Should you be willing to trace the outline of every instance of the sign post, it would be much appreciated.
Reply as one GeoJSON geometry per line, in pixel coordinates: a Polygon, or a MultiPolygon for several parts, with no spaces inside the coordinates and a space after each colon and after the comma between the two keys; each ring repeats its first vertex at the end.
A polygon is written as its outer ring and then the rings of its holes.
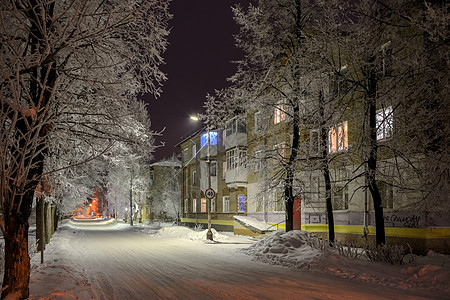
{"type": "Polygon", "coordinates": [[[215,192],[212,188],[208,188],[207,190],[206,188],[205,195],[206,197],[211,200],[211,199],[215,197],[215,192]]]}

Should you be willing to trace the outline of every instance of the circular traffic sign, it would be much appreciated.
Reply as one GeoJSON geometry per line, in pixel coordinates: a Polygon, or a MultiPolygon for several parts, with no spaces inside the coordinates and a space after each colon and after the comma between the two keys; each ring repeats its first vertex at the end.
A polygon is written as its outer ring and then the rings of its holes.
{"type": "Polygon", "coordinates": [[[208,199],[210,199],[214,198],[215,194],[215,192],[212,188],[208,188],[207,190],[206,188],[205,195],[208,199]]]}

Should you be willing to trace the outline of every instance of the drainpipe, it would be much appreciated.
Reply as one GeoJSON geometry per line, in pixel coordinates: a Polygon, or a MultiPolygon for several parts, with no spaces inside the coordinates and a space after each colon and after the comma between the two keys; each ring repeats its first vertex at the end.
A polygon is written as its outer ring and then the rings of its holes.
{"type": "Polygon", "coordinates": [[[365,176],[365,188],[366,186],[364,193],[364,207],[363,226],[363,237],[366,238],[368,233],[367,220],[368,209],[368,205],[367,184],[367,176],[365,176]]]}

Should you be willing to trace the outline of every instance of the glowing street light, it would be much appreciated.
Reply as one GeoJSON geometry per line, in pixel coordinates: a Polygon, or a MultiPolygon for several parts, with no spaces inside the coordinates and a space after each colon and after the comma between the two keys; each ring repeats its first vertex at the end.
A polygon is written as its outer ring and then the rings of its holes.
{"type": "MultiPolygon", "coordinates": [[[[207,126],[207,140],[206,138],[207,146],[207,161],[206,159],[207,167],[206,165],[207,171],[207,179],[208,181],[207,186],[207,190],[211,190],[211,185],[210,164],[210,144],[211,140],[210,131],[210,126],[208,121],[207,126]]],[[[211,228],[211,199],[213,198],[207,197],[207,206],[208,220],[208,224],[207,239],[212,241],[213,239],[213,234],[211,228]]],[[[199,121],[199,118],[196,116],[190,116],[190,119],[195,121],[199,121]]]]}

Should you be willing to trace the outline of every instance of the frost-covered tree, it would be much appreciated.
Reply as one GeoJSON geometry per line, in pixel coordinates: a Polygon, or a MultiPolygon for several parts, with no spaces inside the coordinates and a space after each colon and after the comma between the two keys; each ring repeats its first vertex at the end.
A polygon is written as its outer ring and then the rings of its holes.
{"type": "Polygon", "coordinates": [[[180,218],[181,176],[180,170],[181,168],[179,159],[175,156],[171,157],[171,158],[159,161],[151,165],[153,176],[152,184],[149,190],[149,201],[152,218],[160,219],[177,220],[180,218]]]}
{"type": "MultiPolygon", "coordinates": [[[[273,116],[274,111],[283,118],[290,119],[288,132],[292,133],[292,138],[285,141],[285,149],[265,149],[266,156],[282,168],[275,176],[284,188],[284,199],[286,215],[286,231],[292,230],[293,226],[294,181],[295,165],[299,150],[301,120],[300,113],[302,104],[300,98],[302,90],[300,80],[304,72],[304,28],[308,15],[300,0],[290,1],[270,1],[260,0],[255,7],[251,3],[247,10],[237,6],[233,8],[235,22],[240,26],[240,30],[236,37],[236,46],[244,51],[244,59],[238,62],[238,71],[230,79],[235,90],[234,96],[240,100],[240,106],[245,110],[257,111],[262,108],[264,110],[263,115],[273,116]]],[[[277,132],[272,132],[272,136],[277,136],[277,132]]]]}
{"type": "Polygon", "coordinates": [[[0,204],[1,214],[0,225],[5,241],[5,268],[2,297],[27,298],[30,264],[27,251],[28,221],[35,187],[51,169],[44,171],[45,156],[64,156],[70,161],[70,154],[76,153],[70,165],[76,165],[107,152],[117,141],[126,137],[121,118],[123,109],[131,106],[138,92],[147,92],[159,95],[161,82],[166,78],[159,68],[162,61],[161,53],[166,49],[168,10],[168,1],[96,1],[69,0],[59,1],[30,0],[26,1],[1,1],[0,6],[0,98],[1,102],[0,121],[0,172],[0,204]],[[61,148],[51,148],[58,143],[61,148]]]}
{"type": "MultiPolygon", "coordinates": [[[[325,54],[343,100],[339,105],[346,107],[347,114],[357,126],[350,129],[351,147],[348,152],[353,158],[353,162],[356,166],[347,180],[351,181],[361,177],[365,178],[365,187],[369,190],[372,197],[375,214],[377,244],[385,244],[383,208],[385,200],[380,190],[380,185],[388,185],[403,193],[408,193],[408,201],[411,208],[433,206],[431,194],[437,199],[446,200],[440,203],[448,203],[448,169],[448,155],[445,144],[448,139],[448,118],[442,117],[449,113],[449,107],[441,98],[448,89],[447,77],[448,55],[448,47],[442,36],[435,31],[429,33],[429,17],[438,15],[436,10],[448,9],[448,5],[440,5],[434,10],[427,9],[422,1],[397,1],[337,1],[323,2],[324,17],[320,19],[322,33],[329,42],[330,46],[325,54]]],[[[436,18],[440,21],[445,23],[445,18],[436,18]]]]}

